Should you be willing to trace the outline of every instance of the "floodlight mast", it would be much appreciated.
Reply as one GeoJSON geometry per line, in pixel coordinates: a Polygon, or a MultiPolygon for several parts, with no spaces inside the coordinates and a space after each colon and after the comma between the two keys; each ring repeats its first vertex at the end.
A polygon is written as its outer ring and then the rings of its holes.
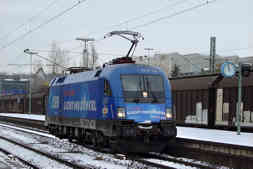
{"type": "Polygon", "coordinates": [[[132,44],[126,56],[126,57],[130,57],[129,56],[132,51],[132,55],[131,55],[132,57],[139,41],[142,40],[144,40],[144,38],[139,32],[129,31],[113,31],[111,32],[110,32],[103,37],[105,38],[110,37],[114,35],[117,35],[125,39],[130,41],[132,44]],[[131,38],[128,36],[132,36],[132,38],[131,38]]]}

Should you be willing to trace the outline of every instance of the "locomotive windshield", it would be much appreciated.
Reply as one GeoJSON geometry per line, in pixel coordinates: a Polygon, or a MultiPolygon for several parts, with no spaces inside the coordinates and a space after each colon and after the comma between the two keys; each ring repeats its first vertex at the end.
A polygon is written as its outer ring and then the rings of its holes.
{"type": "Polygon", "coordinates": [[[157,75],[122,75],[121,78],[123,90],[123,95],[126,102],[145,103],[164,103],[165,101],[165,95],[163,83],[163,79],[161,76],[157,75]]]}

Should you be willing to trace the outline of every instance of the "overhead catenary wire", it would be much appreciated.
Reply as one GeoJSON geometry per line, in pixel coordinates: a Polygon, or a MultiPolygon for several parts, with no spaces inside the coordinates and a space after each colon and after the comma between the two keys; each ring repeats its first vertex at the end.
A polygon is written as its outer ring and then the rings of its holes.
{"type": "MultiPolygon", "coordinates": [[[[109,55],[113,56],[117,55],[124,56],[124,54],[115,53],[103,52],[98,52],[99,55],[109,55]]],[[[55,51],[52,50],[48,50],[34,49],[30,49],[33,51],[44,53],[50,53],[55,51]]],[[[67,51],[67,53],[76,54],[82,54],[82,52],[74,51],[67,51]]]]}
{"type": "MultiPolygon", "coordinates": [[[[216,1],[218,0],[212,0],[210,1],[205,1],[204,3],[198,4],[192,7],[184,9],[180,11],[174,13],[170,15],[158,18],[154,20],[148,22],[144,24],[138,25],[132,28],[134,29],[139,28],[145,26],[149,26],[147,25],[153,24],[162,20],[171,18],[184,13],[191,11],[196,9],[207,5],[216,1]]],[[[189,59],[183,56],[186,60],[190,62],[193,66],[195,66],[199,69],[201,69],[198,65],[194,65],[189,59]]],[[[98,40],[95,41],[97,42],[104,39],[105,38],[101,38],[98,40]]],[[[122,23],[118,24],[119,25],[122,23]]]]}
{"type": "Polygon", "coordinates": [[[50,18],[44,22],[40,24],[34,28],[18,37],[5,45],[0,48],[0,50],[2,50],[10,46],[20,40],[24,38],[35,31],[38,30],[44,26],[52,22],[53,21],[66,13],[79,5],[84,2],[88,0],[80,0],[72,6],[66,9],[54,16],[50,18]]]}
{"type": "Polygon", "coordinates": [[[138,20],[143,18],[157,13],[165,9],[168,9],[168,7],[174,7],[183,3],[185,3],[190,0],[180,0],[172,4],[167,5],[164,7],[151,11],[148,12],[140,16],[137,16],[129,19],[118,24],[112,25],[112,27],[116,27],[121,26],[124,24],[126,24],[130,22],[138,20]]]}
{"type": "Polygon", "coordinates": [[[53,64],[62,68],[66,69],[68,68],[62,65],[57,63],[58,62],[52,61],[52,60],[38,54],[36,54],[34,55],[49,62],[53,64]]]}
{"type": "MultiPolygon", "coordinates": [[[[174,7],[181,4],[185,3],[190,0],[180,0],[172,4],[169,4],[165,6],[158,9],[153,10],[145,13],[139,16],[136,16],[132,18],[128,19],[117,24],[112,25],[102,28],[104,29],[108,29],[110,28],[122,26],[122,25],[127,24],[134,21],[139,20],[145,17],[158,13],[165,9],[171,9],[168,7],[174,7]]],[[[88,33],[89,35],[92,34],[99,32],[100,31],[96,31],[88,33]]]]}
{"type": "MultiPolygon", "coordinates": [[[[107,26],[102,29],[107,29],[115,27],[118,27],[131,22],[138,20],[143,18],[157,13],[165,9],[171,9],[168,7],[174,7],[187,2],[188,1],[190,0],[180,0],[176,2],[165,6],[166,7],[161,7],[161,8],[150,11],[143,14],[139,16],[134,17],[121,22],[117,24],[115,24],[108,26],[107,26]]],[[[93,31],[88,33],[87,32],[87,36],[91,36],[89,35],[94,34],[102,31],[93,31]]],[[[67,40],[65,41],[59,43],[65,43],[72,42],[75,40],[67,40]]],[[[98,42],[104,39],[102,36],[101,38],[97,39],[96,42],[98,42]]],[[[75,47],[72,49],[77,49],[83,47],[81,46],[77,46],[79,47],[75,47]]]]}
{"type": "MultiPolygon", "coordinates": [[[[150,21],[143,24],[141,24],[131,27],[130,29],[134,30],[135,29],[148,26],[155,23],[159,22],[163,20],[169,19],[179,15],[183,14],[187,12],[189,12],[202,7],[210,4],[215,2],[216,1],[218,0],[208,0],[202,3],[200,3],[189,8],[184,9],[176,12],[170,15],[165,16],[161,17],[158,18],[150,21]]],[[[96,40],[94,41],[98,42],[104,40],[104,38],[102,37],[96,40]]]]}
{"type": "Polygon", "coordinates": [[[143,24],[137,25],[131,28],[131,29],[135,29],[148,26],[149,25],[159,22],[163,20],[164,20],[180,15],[187,12],[192,11],[194,10],[210,4],[215,2],[216,1],[218,0],[208,0],[203,3],[198,4],[193,6],[192,7],[181,10],[170,15],[165,16],[161,17],[158,18],[150,21],[143,24]]]}
{"type": "MultiPolygon", "coordinates": [[[[119,23],[120,24],[115,24],[107,27],[105,28],[113,27],[117,27],[127,23],[135,21],[148,16],[151,15],[155,14],[165,9],[169,9],[169,7],[174,7],[183,3],[187,2],[188,1],[189,3],[189,0],[180,0],[172,4],[166,5],[165,7],[161,7],[161,8],[150,11],[142,15],[131,18],[119,23]]],[[[96,44],[97,43],[103,40],[104,40],[104,36],[102,36],[95,40],[96,44]]],[[[90,36],[92,34],[99,32],[100,31],[92,32],[91,32],[86,35],[90,36]]],[[[62,43],[72,42],[75,40],[67,40],[64,42],[59,42],[62,43]]],[[[80,48],[83,46],[76,46],[77,47],[73,47],[71,50],[80,48]]],[[[206,2],[201,4],[204,4],[211,3],[211,0],[210,2],[208,1],[204,1],[206,2]]],[[[175,16],[180,14],[177,13],[179,12],[174,13],[176,14],[175,16]]],[[[188,10],[192,10],[194,9],[190,9],[188,10]]],[[[186,12],[185,10],[183,13],[186,12]]],[[[135,29],[135,28],[136,27],[132,28],[135,29]]]]}
{"type": "MultiPolygon", "coordinates": [[[[187,12],[189,12],[202,7],[210,4],[215,2],[216,1],[218,0],[208,0],[203,3],[198,4],[193,6],[192,7],[181,10],[174,13],[173,14],[161,17],[158,18],[151,21],[147,22],[143,24],[137,25],[131,28],[131,29],[135,29],[148,26],[150,25],[158,22],[164,20],[177,16],[183,14],[187,12]]],[[[200,67],[195,65],[190,62],[192,61],[189,61],[191,65],[192,64],[195,68],[195,66],[199,68],[197,69],[201,69],[200,67]]],[[[100,40],[96,40],[96,42],[103,40],[105,39],[103,38],[98,39],[100,40]]],[[[188,59],[187,57],[186,59],[188,59]]]]}
{"type": "Polygon", "coordinates": [[[40,15],[46,11],[48,11],[49,8],[53,6],[53,5],[57,3],[57,1],[58,1],[60,0],[55,0],[50,3],[44,8],[38,12],[38,13],[27,19],[27,21],[21,24],[11,31],[10,31],[1,37],[0,36],[0,40],[2,40],[8,38],[9,36],[25,26],[29,23],[31,22],[36,18],[40,16],[40,15]]]}

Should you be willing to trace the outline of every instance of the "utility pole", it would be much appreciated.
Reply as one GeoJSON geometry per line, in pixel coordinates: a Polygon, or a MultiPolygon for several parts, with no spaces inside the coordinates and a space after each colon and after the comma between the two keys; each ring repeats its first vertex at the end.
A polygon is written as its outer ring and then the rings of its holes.
{"type": "Polygon", "coordinates": [[[37,52],[33,52],[28,49],[25,49],[24,52],[25,53],[30,55],[30,73],[29,88],[29,114],[31,114],[32,108],[32,86],[31,88],[32,82],[31,84],[32,78],[32,55],[34,55],[39,54],[37,52]]]}
{"type": "Polygon", "coordinates": [[[215,71],[215,63],[216,49],[216,37],[211,37],[210,40],[210,57],[209,68],[211,73],[214,73],[215,71]]]}
{"type": "Polygon", "coordinates": [[[144,50],[148,51],[148,65],[150,65],[150,55],[151,57],[150,52],[154,50],[154,48],[144,48],[144,50]]]}
{"type": "Polygon", "coordinates": [[[237,110],[236,115],[237,131],[237,135],[240,135],[240,130],[241,130],[240,126],[241,114],[241,100],[242,100],[241,96],[241,92],[242,88],[241,90],[242,86],[241,88],[242,84],[242,65],[239,61],[238,72],[238,97],[237,110]]]}
{"type": "Polygon", "coordinates": [[[83,66],[88,68],[89,67],[89,63],[88,50],[88,42],[95,41],[95,39],[93,38],[76,38],[76,40],[80,40],[80,41],[84,42],[83,58],[82,61],[83,59],[83,66]]]}

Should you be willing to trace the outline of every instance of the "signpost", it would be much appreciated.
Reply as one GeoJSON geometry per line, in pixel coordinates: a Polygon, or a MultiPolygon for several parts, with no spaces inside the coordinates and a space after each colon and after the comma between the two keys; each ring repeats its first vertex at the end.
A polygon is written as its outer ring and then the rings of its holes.
{"type": "Polygon", "coordinates": [[[240,124],[241,104],[241,92],[242,76],[242,66],[240,62],[237,67],[231,62],[226,62],[222,64],[221,69],[221,74],[225,77],[229,77],[229,78],[233,77],[236,73],[237,70],[238,72],[238,101],[237,106],[236,119],[237,131],[237,135],[240,135],[240,129],[241,131],[240,124]]]}

